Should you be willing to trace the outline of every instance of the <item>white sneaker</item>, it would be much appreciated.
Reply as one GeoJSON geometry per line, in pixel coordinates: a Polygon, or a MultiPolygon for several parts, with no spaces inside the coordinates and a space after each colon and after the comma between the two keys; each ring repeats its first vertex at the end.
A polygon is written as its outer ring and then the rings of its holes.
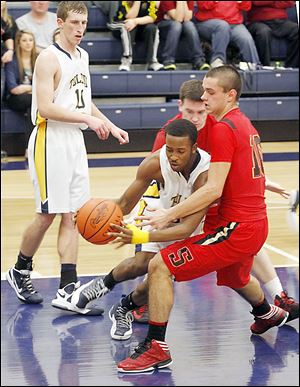
{"type": "Polygon", "coordinates": [[[148,65],[148,70],[153,71],[158,71],[163,70],[164,66],[161,63],[157,62],[153,62],[148,65]]]}
{"type": "Polygon", "coordinates": [[[217,58],[210,63],[211,68],[214,68],[219,67],[224,65],[224,62],[219,58],[217,58]]]}
{"type": "Polygon", "coordinates": [[[121,65],[119,67],[119,71],[131,71],[130,66],[132,62],[132,57],[122,57],[121,61],[121,65]]]}
{"type": "Polygon", "coordinates": [[[79,308],[75,305],[71,303],[72,296],[76,289],[80,288],[80,281],[75,283],[71,283],[67,285],[63,288],[58,290],[56,294],[56,298],[51,301],[52,306],[63,310],[70,311],[80,314],[91,316],[98,316],[103,314],[104,310],[101,308],[94,306],[87,308],[79,308]]]}

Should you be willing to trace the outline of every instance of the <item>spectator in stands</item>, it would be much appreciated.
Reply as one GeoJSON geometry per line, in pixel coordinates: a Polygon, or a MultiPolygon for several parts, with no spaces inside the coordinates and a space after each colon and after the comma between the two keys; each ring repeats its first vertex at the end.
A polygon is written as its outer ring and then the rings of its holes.
{"type": "Polygon", "coordinates": [[[13,60],[5,64],[5,76],[6,90],[5,97],[7,104],[10,109],[24,113],[26,126],[25,140],[26,146],[25,156],[27,159],[27,148],[29,137],[33,128],[31,120],[32,84],[32,76],[37,55],[35,44],[35,39],[33,33],[29,31],[25,31],[21,30],[16,33],[15,44],[15,54],[13,60]]]}
{"type": "MultiPolygon", "coordinates": [[[[9,62],[13,60],[14,46],[14,42],[15,34],[17,30],[17,26],[12,16],[8,14],[6,1],[1,1],[1,102],[4,94],[5,78],[4,65],[9,62]]],[[[1,159],[7,157],[7,152],[1,149],[1,159]]],[[[2,142],[2,135],[1,137],[1,144],[2,142]]]]}
{"type": "Polygon", "coordinates": [[[210,64],[212,68],[220,66],[227,63],[226,49],[231,41],[239,50],[243,60],[248,63],[250,69],[255,69],[259,62],[259,58],[253,38],[243,23],[244,19],[243,11],[248,11],[251,7],[251,1],[197,1],[197,11],[195,12],[196,26],[201,39],[211,42],[211,57],[210,64]]]}
{"type": "Polygon", "coordinates": [[[295,6],[296,1],[252,1],[252,7],[248,13],[247,11],[247,26],[255,41],[258,52],[261,62],[264,66],[271,66],[271,44],[272,36],[286,39],[287,43],[287,53],[285,61],[285,66],[299,68],[299,47],[298,24],[288,19],[287,9],[295,6]]]}
{"type": "Polygon", "coordinates": [[[198,33],[192,20],[193,17],[194,1],[160,1],[158,12],[157,22],[159,29],[161,38],[163,42],[162,57],[165,70],[176,70],[176,66],[175,62],[177,49],[182,35],[185,37],[187,45],[191,54],[193,69],[198,70],[208,70],[209,66],[206,62],[205,55],[202,48],[198,33]]]}
{"type": "Polygon", "coordinates": [[[159,42],[159,33],[157,25],[155,23],[157,16],[157,12],[156,1],[110,1],[110,8],[106,10],[112,19],[110,21],[107,25],[115,37],[121,38],[123,50],[121,62],[119,69],[121,71],[130,71],[130,67],[132,63],[134,45],[136,40],[143,40],[145,43],[147,70],[158,71],[162,69],[163,65],[158,62],[157,57],[157,53],[159,42]],[[113,14],[112,10],[116,11],[113,14]]]}
{"type": "Polygon", "coordinates": [[[56,14],[52,12],[48,12],[49,5],[49,1],[30,1],[31,11],[20,17],[16,19],[17,26],[20,30],[24,30],[31,31],[35,37],[37,53],[41,53],[39,52],[52,44],[53,33],[57,27],[56,14]]]}

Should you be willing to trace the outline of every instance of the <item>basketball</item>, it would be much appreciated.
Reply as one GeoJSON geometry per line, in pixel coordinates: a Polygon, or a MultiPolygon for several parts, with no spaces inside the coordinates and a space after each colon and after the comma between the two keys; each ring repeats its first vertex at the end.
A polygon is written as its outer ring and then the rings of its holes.
{"type": "Polygon", "coordinates": [[[76,222],[79,232],[85,240],[91,243],[99,245],[106,244],[115,238],[107,235],[107,232],[111,232],[115,231],[109,226],[112,223],[120,225],[123,218],[123,213],[119,206],[114,202],[110,200],[97,198],[93,198],[88,201],[78,210],[76,222]]]}

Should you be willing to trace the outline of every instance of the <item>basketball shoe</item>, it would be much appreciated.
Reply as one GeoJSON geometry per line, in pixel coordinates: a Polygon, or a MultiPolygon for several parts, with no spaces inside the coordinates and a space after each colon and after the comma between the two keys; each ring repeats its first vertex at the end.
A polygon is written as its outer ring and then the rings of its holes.
{"type": "Polygon", "coordinates": [[[299,303],[296,303],[294,299],[291,297],[289,297],[287,292],[286,291],[282,291],[280,295],[281,296],[276,295],[274,302],[275,305],[288,312],[289,314],[288,318],[286,322],[292,321],[293,320],[297,318],[299,318],[299,303]]]}
{"type": "Polygon", "coordinates": [[[117,367],[118,371],[123,372],[142,372],[151,371],[157,368],[162,368],[167,367],[172,364],[172,360],[168,346],[166,342],[155,340],[154,339],[150,341],[146,339],[144,342],[140,343],[131,356],[124,360],[119,363],[117,367]]]}
{"type": "Polygon", "coordinates": [[[149,305],[145,304],[136,309],[132,312],[134,319],[135,322],[147,324],[149,319],[149,315],[148,306],[149,305]]]}
{"type": "Polygon", "coordinates": [[[38,304],[44,301],[41,295],[34,287],[31,281],[30,272],[29,270],[18,270],[12,266],[6,274],[6,278],[11,287],[15,290],[17,296],[22,302],[30,304],[38,304]]]}
{"type": "Polygon", "coordinates": [[[265,332],[271,328],[277,326],[279,327],[285,324],[288,318],[289,314],[288,312],[274,305],[271,305],[271,308],[269,312],[264,315],[260,316],[255,316],[255,322],[251,325],[250,329],[253,334],[261,334],[265,332]]]}
{"type": "Polygon", "coordinates": [[[132,335],[132,326],[133,316],[131,311],[125,307],[121,306],[121,301],[120,301],[112,307],[109,312],[109,317],[113,324],[112,325],[110,333],[112,338],[116,340],[125,340],[129,339],[132,335]]]}
{"type": "Polygon", "coordinates": [[[58,290],[56,294],[56,298],[52,300],[52,306],[61,309],[65,310],[88,316],[98,316],[103,314],[104,310],[96,306],[92,306],[88,308],[85,307],[81,308],[78,307],[71,302],[72,297],[76,289],[80,288],[80,281],[75,283],[71,283],[67,285],[63,288],[58,290]]]}
{"type": "Polygon", "coordinates": [[[93,300],[95,300],[101,297],[109,292],[109,290],[105,285],[102,278],[98,277],[93,280],[92,280],[85,284],[77,288],[76,288],[71,300],[72,305],[79,308],[86,308],[87,304],[93,300]]]}

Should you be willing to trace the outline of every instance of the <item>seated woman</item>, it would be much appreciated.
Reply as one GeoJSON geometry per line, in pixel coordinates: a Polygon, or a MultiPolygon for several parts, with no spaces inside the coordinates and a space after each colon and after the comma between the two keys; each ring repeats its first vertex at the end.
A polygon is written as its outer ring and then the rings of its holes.
{"type": "Polygon", "coordinates": [[[32,81],[32,76],[37,55],[34,36],[30,31],[21,30],[16,33],[15,42],[15,54],[12,61],[5,64],[5,100],[9,108],[16,111],[23,112],[25,117],[26,130],[25,135],[25,142],[26,146],[25,157],[27,157],[27,146],[30,134],[33,128],[33,125],[31,121],[32,81]]]}

